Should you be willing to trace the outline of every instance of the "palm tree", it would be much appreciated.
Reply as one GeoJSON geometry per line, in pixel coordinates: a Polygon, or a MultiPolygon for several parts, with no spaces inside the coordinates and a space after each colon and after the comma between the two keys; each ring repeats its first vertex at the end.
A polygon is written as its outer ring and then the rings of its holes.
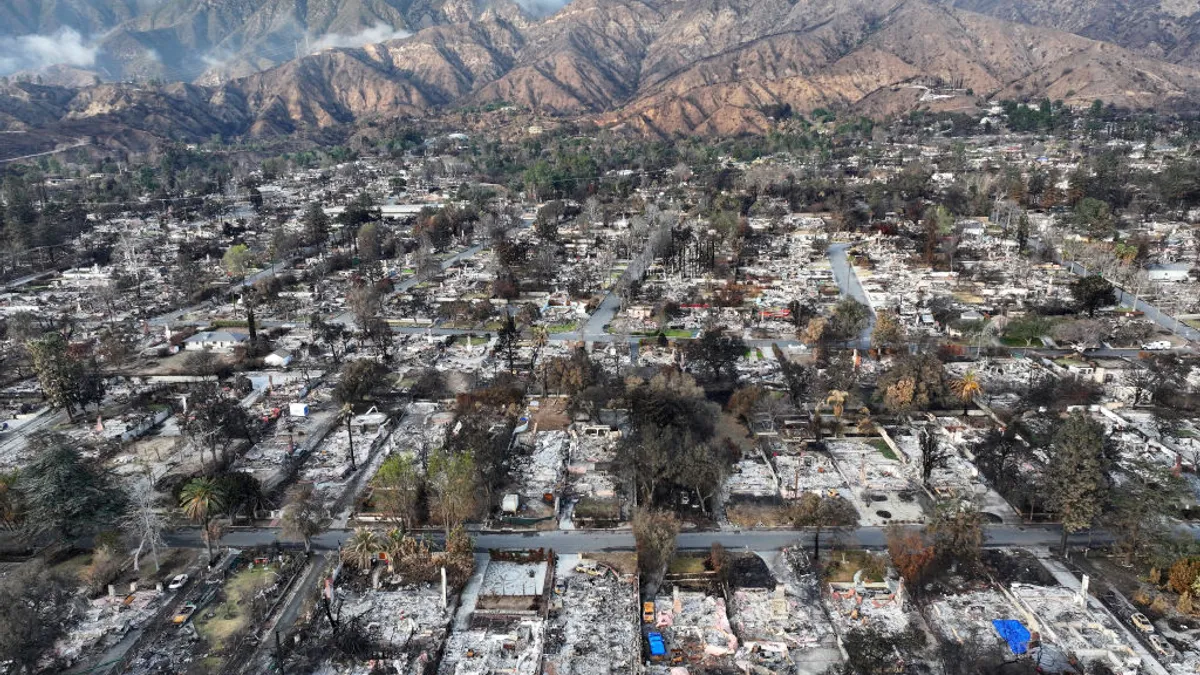
{"type": "Polygon", "coordinates": [[[982,393],[982,387],[977,374],[974,370],[968,370],[961,378],[954,380],[951,384],[951,389],[955,396],[964,404],[964,416],[968,411],[967,405],[977,396],[982,393]]]}
{"type": "Polygon", "coordinates": [[[183,487],[180,498],[180,503],[185,515],[192,520],[200,522],[203,531],[209,559],[213,558],[212,539],[210,524],[212,517],[224,507],[226,496],[223,486],[215,479],[206,477],[193,479],[183,487]]]}
{"type": "Polygon", "coordinates": [[[341,554],[343,561],[361,570],[368,569],[380,550],[384,547],[376,531],[365,528],[358,528],[342,549],[341,554]]]}

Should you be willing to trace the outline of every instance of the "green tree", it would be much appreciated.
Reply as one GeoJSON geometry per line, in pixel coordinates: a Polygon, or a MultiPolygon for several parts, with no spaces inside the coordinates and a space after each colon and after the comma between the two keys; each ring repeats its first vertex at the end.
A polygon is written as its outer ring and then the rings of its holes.
{"type": "Polygon", "coordinates": [[[1031,315],[1010,321],[1005,325],[1003,332],[1004,337],[1011,340],[1020,340],[1024,342],[1026,347],[1032,346],[1034,340],[1038,340],[1049,333],[1053,327],[1053,322],[1045,317],[1035,315],[1031,315]]]}
{"type": "Polygon", "coordinates": [[[697,374],[698,379],[711,381],[724,379],[736,383],[737,377],[736,363],[745,356],[748,348],[740,337],[726,334],[723,328],[718,327],[707,330],[697,339],[689,341],[685,348],[685,356],[687,364],[697,374]]]}
{"type": "Polygon", "coordinates": [[[305,240],[308,244],[324,248],[329,235],[330,221],[319,202],[311,202],[307,207],[302,219],[305,240]]]}
{"type": "Polygon", "coordinates": [[[811,396],[812,390],[817,378],[816,367],[789,360],[777,346],[773,345],[777,362],[779,363],[784,382],[787,387],[789,398],[793,406],[798,407],[811,396]]]}
{"type": "Polygon", "coordinates": [[[852,298],[847,297],[843,299],[835,306],[832,317],[829,323],[829,329],[834,339],[839,340],[850,340],[855,339],[867,324],[870,318],[870,309],[865,305],[852,298]]]}
{"type": "Polygon", "coordinates": [[[1068,416],[1055,433],[1051,450],[1051,460],[1046,475],[1048,505],[1057,512],[1062,525],[1061,547],[1065,554],[1069,534],[1092,527],[1100,517],[1107,489],[1103,452],[1104,435],[1102,425],[1078,411],[1068,416]]]}
{"type": "Polygon", "coordinates": [[[344,236],[348,239],[356,233],[362,224],[380,219],[380,209],[374,204],[374,200],[369,193],[363,191],[348,203],[344,211],[336,217],[338,222],[342,225],[344,236]]]}
{"type": "Polygon", "coordinates": [[[230,247],[225,253],[222,260],[223,266],[229,276],[236,279],[240,279],[246,276],[252,267],[254,256],[247,245],[243,244],[237,244],[230,247]]]}
{"type": "Polygon", "coordinates": [[[341,558],[348,564],[360,570],[365,570],[370,568],[374,560],[378,558],[379,552],[383,550],[384,543],[379,535],[373,530],[366,528],[357,528],[341,550],[341,558]]]}
{"type": "Polygon", "coordinates": [[[226,513],[231,520],[241,511],[245,511],[247,516],[254,517],[257,511],[265,505],[265,499],[261,483],[251,474],[239,471],[222,473],[218,478],[225,497],[225,502],[224,506],[226,513]]]}
{"type": "Polygon", "coordinates": [[[1071,293],[1080,311],[1085,311],[1093,318],[1097,309],[1115,304],[1117,300],[1113,285],[1100,275],[1093,274],[1075,279],[1070,285],[1071,293]]]}
{"type": "MultiPolygon", "coordinates": [[[[223,256],[223,266],[229,276],[242,282],[253,267],[254,256],[246,244],[238,244],[229,248],[223,256]]],[[[252,348],[257,340],[257,329],[255,313],[258,297],[254,289],[239,285],[241,292],[241,300],[245,311],[250,342],[252,348]]]]}
{"type": "Polygon", "coordinates": [[[954,395],[964,406],[964,416],[968,413],[967,408],[972,401],[982,393],[982,384],[977,373],[973,370],[968,370],[963,376],[952,381],[949,386],[951,391],[954,395]]]}
{"type": "Polygon", "coordinates": [[[1018,220],[1018,224],[1016,232],[1016,239],[1019,253],[1024,253],[1026,249],[1030,233],[1030,222],[1027,214],[1023,211],[1018,220]]]}
{"type": "Polygon", "coordinates": [[[27,341],[26,346],[32,362],[32,366],[42,390],[51,406],[65,411],[71,421],[74,421],[74,407],[82,399],[85,374],[82,363],[69,353],[67,340],[58,332],[48,332],[38,339],[27,341]]]}
{"type": "Polygon", "coordinates": [[[211,524],[214,516],[224,508],[226,497],[219,481],[213,478],[202,477],[193,479],[186,484],[180,494],[180,504],[186,517],[201,524],[203,537],[205,542],[209,559],[213,558],[213,541],[211,524]]]}
{"type": "Polygon", "coordinates": [[[124,494],[114,486],[110,475],[82,456],[71,444],[67,437],[57,434],[48,434],[36,437],[30,442],[34,459],[21,473],[20,488],[27,511],[26,520],[27,527],[34,532],[56,532],[68,539],[94,532],[117,521],[125,508],[124,494]]]}
{"type": "Polygon", "coordinates": [[[1075,205],[1074,218],[1075,222],[1092,236],[1102,238],[1111,234],[1114,229],[1115,219],[1107,202],[1091,197],[1084,197],[1075,205]]]}
{"type": "Polygon", "coordinates": [[[431,511],[437,514],[447,534],[456,526],[462,523],[476,511],[478,483],[475,461],[472,452],[451,453],[443,448],[431,454],[428,464],[428,482],[431,494],[431,511]]]}
{"type": "Polygon", "coordinates": [[[515,324],[515,320],[512,314],[506,312],[504,323],[497,334],[497,344],[496,351],[504,355],[510,373],[515,373],[515,358],[520,339],[520,332],[515,324]]]}
{"type": "Polygon", "coordinates": [[[72,615],[79,610],[76,590],[67,578],[35,561],[21,566],[8,574],[0,583],[0,661],[12,663],[14,673],[29,673],[42,672],[38,666],[45,654],[65,633],[72,615]]]}
{"type": "Polygon", "coordinates": [[[395,521],[402,527],[412,529],[418,522],[419,514],[418,509],[421,491],[425,483],[416,464],[411,457],[401,454],[393,454],[384,461],[373,479],[372,497],[379,511],[395,521]]]}

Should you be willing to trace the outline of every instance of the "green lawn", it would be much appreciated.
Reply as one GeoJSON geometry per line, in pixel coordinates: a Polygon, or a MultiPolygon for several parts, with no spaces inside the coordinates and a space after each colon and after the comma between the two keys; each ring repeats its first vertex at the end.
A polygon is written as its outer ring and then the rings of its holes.
{"type": "Polygon", "coordinates": [[[572,332],[577,330],[579,326],[579,322],[571,322],[567,323],[553,324],[544,327],[549,334],[558,334],[572,332]]]}
{"type": "Polygon", "coordinates": [[[1036,338],[1027,345],[1026,340],[1017,338],[1005,337],[1001,337],[999,342],[1008,347],[1026,348],[1027,347],[1041,347],[1045,345],[1040,338],[1036,338]]]}
{"type": "Polygon", "coordinates": [[[668,566],[667,574],[701,574],[706,572],[704,561],[704,557],[700,555],[676,555],[671,561],[668,566]]]}
{"type": "Polygon", "coordinates": [[[695,335],[695,331],[682,329],[668,329],[660,331],[645,331],[634,333],[636,335],[652,337],[657,337],[658,333],[661,332],[666,337],[671,338],[692,339],[695,335]]]}
{"type": "Polygon", "coordinates": [[[898,457],[896,455],[883,439],[879,438],[869,439],[868,444],[876,449],[887,459],[894,461],[898,461],[898,457]]]}
{"type": "Polygon", "coordinates": [[[205,616],[194,619],[195,626],[198,633],[207,643],[211,651],[219,651],[228,646],[227,641],[245,627],[250,620],[250,596],[271,581],[278,573],[274,566],[267,567],[256,566],[242,570],[228,581],[223,591],[225,601],[211,605],[200,610],[205,616]],[[205,617],[210,613],[214,615],[210,618],[205,617]]]}

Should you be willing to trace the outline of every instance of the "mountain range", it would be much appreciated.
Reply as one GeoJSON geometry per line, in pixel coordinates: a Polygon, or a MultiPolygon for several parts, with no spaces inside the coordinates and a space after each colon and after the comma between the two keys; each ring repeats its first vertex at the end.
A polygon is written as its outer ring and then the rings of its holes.
{"type": "Polygon", "coordinates": [[[968,110],[989,99],[1050,97],[1083,106],[1098,98],[1122,107],[1183,108],[1200,100],[1200,4],[1195,0],[751,0],[576,0],[564,6],[495,0],[0,0],[0,67],[5,63],[4,45],[47,35],[83,36],[95,60],[40,70],[41,83],[11,80],[0,87],[0,129],[72,136],[206,138],[212,135],[272,135],[398,116],[425,116],[449,109],[499,103],[658,134],[730,134],[762,132],[773,124],[767,113],[785,104],[802,113],[822,106],[879,116],[915,109],[968,110]]]}

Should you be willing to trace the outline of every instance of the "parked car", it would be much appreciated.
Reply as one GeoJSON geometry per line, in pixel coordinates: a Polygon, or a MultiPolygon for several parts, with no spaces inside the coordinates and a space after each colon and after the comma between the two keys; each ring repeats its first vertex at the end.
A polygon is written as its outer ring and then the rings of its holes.
{"type": "Polygon", "coordinates": [[[1172,346],[1171,342],[1166,340],[1158,340],[1142,344],[1142,350],[1152,351],[1155,350],[1166,350],[1171,348],[1172,346]]]}
{"type": "Polygon", "coordinates": [[[188,602],[183,605],[176,613],[172,619],[173,623],[182,625],[188,621],[197,609],[197,607],[193,602],[188,602]]]}
{"type": "Polygon", "coordinates": [[[177,590],[183,587],[189,579],[188,574],[179,574],[173,578],[168,586],[168,590],[177,590]]]}
{"type": "Polygon", "coordinates": [[[1130,614],[1130,622],[1141,631],[1148,634],[1153,633],[1155,629],[1149,619],[1141,612],[1130,614]]]}
{"type": "Polygon", "coordinates": [[[1156,634],[1151,634],[1148,639],[1155,652],[1164,657],[1169,656],[1173,653],[1173,649],[1167,640],[1160,635],[1156,634]]]}
{"type": "Polygon", "coordinates": [[[655,601],[648,601],[643,603],[643,621],[648,624],[653,623],[656,618],[655,601]]]}

